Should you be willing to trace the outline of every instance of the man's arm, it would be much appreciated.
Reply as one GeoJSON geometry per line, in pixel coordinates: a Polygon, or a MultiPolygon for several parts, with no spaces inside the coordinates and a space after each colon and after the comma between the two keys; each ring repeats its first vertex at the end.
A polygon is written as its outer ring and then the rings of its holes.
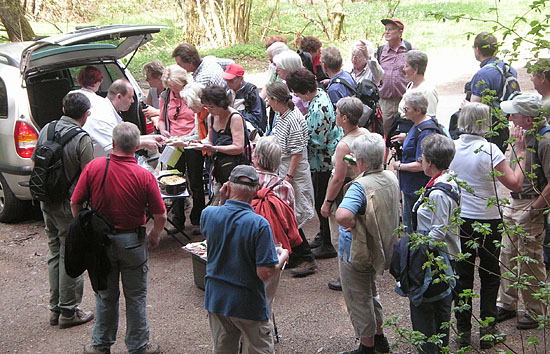
{"type": "Polygon", "coordinates": [[[83,208],[83,204],[79,204],[71,202],[70,204],[73,217],[77,215],[83,208]]]}
{"type": "Polygon", "coordinates": [[[277,248],[277,251],[279,263],[275,266],[263,267],[265,266],[256,267],[257,274],[260,279],[264,282],[266,281],[274,275],[276,269],[282,269],[283,265],[287,262],[289,255],[288,250],[281,248],[277,248]]]}
{"type": "Polygon", "coordinates": [[[154,248],[158,246],[160,239],[160,234],[164,228],[165,223],[167,219],[167,216],[165,211],[164,213],[158,214],[153,214],[154,223],[153,228],[149,233],[148,236],[148,240],[149,248],[154,248]]]}
{"type": "Polygon", "coordinates": [[[476,95],[472,94],[470,100],[470,102],[481,102],[481,97],[476,95]]]}
{"type": "Polygon", "coordinates": [[[356,223],[355,220],[355,214],[349,210],[344,208],[338,208],[335,215],[336,221],[341,225],[347,228],[353,229],[354,228],[356,223]]]}

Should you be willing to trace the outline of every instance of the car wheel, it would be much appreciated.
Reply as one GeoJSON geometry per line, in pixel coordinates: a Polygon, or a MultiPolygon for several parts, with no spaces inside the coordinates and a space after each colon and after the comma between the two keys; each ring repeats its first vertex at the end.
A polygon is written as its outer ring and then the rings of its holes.
{"type": "Polygon", "coordinates": [[[0,174],[0,222],[8,223],[13,222],[20,220],[21,216],[25,215],[25,211],[26,203],[16,198],[11,190],[2,174],[0,174]]]}

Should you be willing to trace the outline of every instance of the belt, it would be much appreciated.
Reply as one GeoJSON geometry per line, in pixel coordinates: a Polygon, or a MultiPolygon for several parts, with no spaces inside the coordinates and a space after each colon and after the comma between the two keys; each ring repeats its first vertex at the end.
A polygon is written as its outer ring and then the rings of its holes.
{"type": "Polygon", "coordinates": [[[520,199],[518,200],[527,199],[535,199],[539,196],[535,194],[527,194],[523,193],[511,192],[511,197],[514,199],[520,199]]]}
{"type": "Polygon", "coordinates": [[[138,233],[139,227],[138,228],[128,229],[113,229],[112,234],[123,234],[134,233],[138,233]]]}

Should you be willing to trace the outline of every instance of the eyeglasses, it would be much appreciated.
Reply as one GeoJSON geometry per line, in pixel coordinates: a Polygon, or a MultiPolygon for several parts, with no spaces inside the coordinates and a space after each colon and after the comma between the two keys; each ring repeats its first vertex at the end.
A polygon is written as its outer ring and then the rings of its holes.
{"type": "Polygon", "coordinates": [[[407,113],[408,112],[410,108],[406,106],[403,108],[404,113],[407,113]]]}
{"type": "Polygon", "coordinates": [[[216,107],[212,104],[205,104],[204,107],[209,110],[211,110],[215,108],[216,107]]]}

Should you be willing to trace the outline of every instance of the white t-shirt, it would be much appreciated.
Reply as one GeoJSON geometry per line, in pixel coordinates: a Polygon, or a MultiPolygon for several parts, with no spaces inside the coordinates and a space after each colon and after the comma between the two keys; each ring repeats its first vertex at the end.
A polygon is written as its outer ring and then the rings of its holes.
{"type": "MultiPolygon", "coordinates": [[[[413,82],[408,82],[406,92],[412,91],[414,90],[423,93],[428,101],[428,106],[426,115],[431,117],[436,118],[437,112],[437,105],[439,100],[437,88],[434,85],[427,81],[423,81],[418,87],[412,88],[413,82]]],[[[399,104],[398,111],[403,119],[405,116],[404,111],[405,101],[402,99],[399,104]]]]}
{"type": "Polygon", "coordinates": [[[479,136],[467,134],[462,134],[459,139],[455,141],[456,152],[453,160],[449,168],[455,172],[459,180],[467,183],[470,188],[476,193],[471,195],[465,188],[462,188],[461,205],[461,217],[479,220],[487,220],[500,218],[499,211],[495,205],[487,210],[487,202],[489,197],[499,196],[500,182],[497,180],[495,185],[489,174],[497,165],[505,160],[505,156],[495,144],[489,142],[484,138],[479,136]]]}

